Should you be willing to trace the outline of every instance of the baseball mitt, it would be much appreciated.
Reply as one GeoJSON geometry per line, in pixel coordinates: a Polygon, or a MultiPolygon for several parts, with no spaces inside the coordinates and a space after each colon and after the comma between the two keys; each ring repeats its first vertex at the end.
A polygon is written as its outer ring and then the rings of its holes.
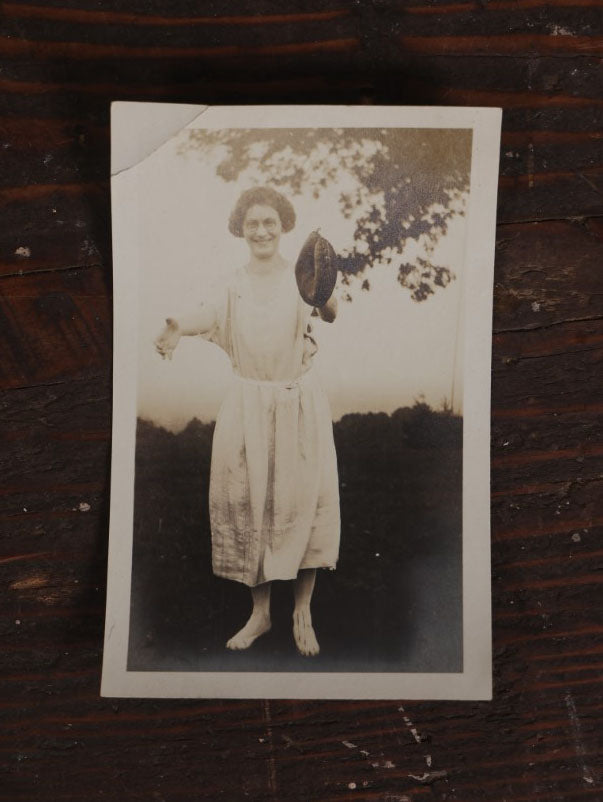
{"type": "Polygon", "coordinates": [[[295,265],[295,273],[299,292],[305,302],[310,305],[319,308],[325,305],[329,299],[335,287],[337,275],[337,256],[331,244],[317,231],[312,232],[306,240],[301,250],[295,265]]]}

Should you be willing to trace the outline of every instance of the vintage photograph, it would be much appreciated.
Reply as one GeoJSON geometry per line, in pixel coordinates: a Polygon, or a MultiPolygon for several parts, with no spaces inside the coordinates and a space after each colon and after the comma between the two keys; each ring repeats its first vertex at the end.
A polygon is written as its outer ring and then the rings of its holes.
{"type": "MultiPolygon", "coordinates": [[[[368,695],[376,696],[384,675],[444,678],[467,675],[467,642],[489,655],[489,619],[467,633],[472,598],[467,583],[478,570],[477,585],[489,588],[488,529],[475,533],[483,550],[476,560],[467,533],[467,425],[467,338],[490,326],[492,264],[481,262],[481,310],[472,309],[472,237],[489,235],[470,226],[477,193],[493,213],[495,201],[475,179],[476,125],[464,109],[465,123],[420,124],[421,111],[390,110],[348,109],[338,124],[308,126],[302,109],[289,124],[285,113],[218,109],[197,115],[113,178],[132,185],[114,212],[116,293],[120,293],[119,269],[128,271],[127,288],[116,301],[116,347],[128,368],[128,444],[120,441],[130,466],[112,510],[109,594],[119,601],[119,644],[107,633],[105,673],[113,669],[142,683],[131,695],[214,695],[240,695],[258,695],[260,676],[295,695],[296,677],[323,678],[334,697],[341,674],[376,680],[368,695]],[[128,561],[116,567],[115,538],[128,561]],[[128,508],[117,533],[117,508],[128,508]]],[[[489,385],[468,406],[487,405],[489,385]]]]}

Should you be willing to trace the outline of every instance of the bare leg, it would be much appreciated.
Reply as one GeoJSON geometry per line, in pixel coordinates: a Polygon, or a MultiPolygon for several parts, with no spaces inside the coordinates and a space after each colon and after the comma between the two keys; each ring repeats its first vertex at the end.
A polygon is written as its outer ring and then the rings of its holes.
{"type": "Polygon", "coordinates": [[[227,648],[234,650],[243,650],[249,648],[254,641],[260,636],[270,630],[271,626],[270,609],[270,601],[271,583],[268,582],[251,588],[251,592],[253,603],[253,608],[251,616],[243,628],[234,635],[226,644],[227,648]]]}
{"type": "Polygon", "coordinates": [[[310,605],[316,578],[316,569],[301,569],[294,584],[294,592],[295,606],[293,614],[293,631],[295,642],[300,653],[305,656],[316,656],[320,650],[312,624],[310,605]]]}

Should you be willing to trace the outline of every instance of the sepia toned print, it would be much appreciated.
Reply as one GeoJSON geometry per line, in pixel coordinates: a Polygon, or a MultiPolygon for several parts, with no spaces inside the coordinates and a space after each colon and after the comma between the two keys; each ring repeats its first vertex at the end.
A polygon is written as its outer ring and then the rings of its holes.
{"type": "MultiPolygon", "coordinates": [[[[120,623],[117,646],[108,638],[102,691],[139,695],[391,696],[397,680],[398,695],[450,695],[438,677],[453,679],[451,698],[472,693],[465,679],[476,671],[475,651],[489,654],[489,622],[467,628],[475,615],[466,560],[474,541],[487,559],[487,531],[473,535],[468,507],[467,440],[474,436],[476,418],[467,417],[467,331],[485,310],[472,310],[470,226],[475,197],[476,120],[446,125],[353,125],[351,108],[338,126],[271,125],[250,110],[248,126],[233,125],[235,110],[217,110],[211,125],[206,111],[113,180],[135,185],[134,236],[124,218],[121,252],[133,255],[126,292],[135,296],[135,345],[123,360],[134,367],[129,428],[130,490],[122,490],[131,547],[127,580],[114,578],[114,599],[123,598],[127,627],[120,623]],[[351,686],[341,675],[358,676],[351,686]]],[[[487,587],[487,564],[481,556],[476,588],[487,587]]],[[[487,663],[474,690],[479,695],[490,684],[487,663]]],[[[491,283],[491,265],[484,263],[483,287],[491,283]]]]}

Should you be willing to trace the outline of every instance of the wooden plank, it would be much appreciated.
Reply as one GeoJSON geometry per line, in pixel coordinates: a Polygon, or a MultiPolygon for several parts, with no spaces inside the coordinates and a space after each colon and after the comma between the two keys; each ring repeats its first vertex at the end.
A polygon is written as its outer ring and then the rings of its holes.
{"type": "MultiPolygon", "coordinates": [[[[233,41],[239,51],[254,42],[259,46],[278,36],[291,45],[297,39],[325,39],[325,32],[336,29],[338,36],[357,31],[365,36],[381,29],[405,48],[427,52],[483,52],[488,38],[490,54],[511,53],[521,55],[526,48],[540,52],[586,52],[596,55],[600,53],[601,37],[596,37],[601,9],[582,2],[579,15],[570,7],[551,7],[545,17],[540,6],[521,6],[497,8],[496,4],[483,8],[476,6],[432,7],[439,27],[438,36],[433,35],[434,15],[408,13],[408,9],[383,9],[378,19],[372,19],[371,29],[360,32],[359,25],[366,17],[361,8],[353,6],[294,14],[206,15],[164,16],[107,10],[102,11],[38,6],[9,3],[4,6],[6,23],[17,26],[22,40],[52,44],[53,50],[63,41],[99,46],[113,43],[134,48],[134,55],[142,56],[136,48],[154,44],[164,56],[176,47],[188,48],[201,45],[225,46],[233,41]],[[170,41],[169,51],[161,44],[170,41]]],[[[67,51],[72,57],[77,51],[73,48],[67,51]]],[[[218,55],[204,49],[203,55],[218,55]]],[[[9,52],[17,53],[13,46],[9,52]]]]}
{"type": "MultiPolygon", "coordinates": [[[[454,92],[468,89],[508,93],[497,95],[505,107],[542,105],[545,98],[550,105],[561,104],[566,97],[590,96],[594,100],[598,98],[599,59],[540,55],[530,61],[486,54],[430,56],[404,53],[399,47],[387,52],[387,62],[381,62],[368,43],[355,58],[359,63],[359,70],[344,69],[336,56],[285,59],[278,74],[266,72],[263,62],[245,62],[245,70],[241,73],[241,61],[236,58],[220,64],[220,70],[207,70],[202,63],[182,57],[178,63],[166,64],[159,60],[142,64],[137,60],[125,58],[118,64],[99,61],[80,62],[76,74],[64,64],[54,65],[50,71],[42,61],[2,58],[2,85],[18,93],[20,81],[31,83],[23,86],[23,93],[47,91],[64,92],[71,89],[86,93],[104,92],[108,95],[124,92],[166,92],[168,87],[172,97],[187,96],[187,102],[205,102],[204,98],[192,95],[202,86],[210,92],[220,89],[222,103],[237,86],[244,87],[253,96],[277,91],[279,87],[290,87],[304,95],[316,90],[314,83],[320,77],[327,84],[344,84],[368,85],[374,94],[396,91],[401,97],[416,87],[417,92],[440,86],[454,92]],[[395,86],[395,74],[404,74],[404,82],[395,86]],[[328,72],[324,73],[325,63],[330,65],[328,72]]],[[[50,105],[50,110],[60,115],[61,110],[50,105]]]]}
{"type": "Polygon", "coordinates": [[[114,10],[99,11],[94,9],[70,8],[14,3],[6,3],[3,7],[4,13],[8,19],[27,19],[70,22],[89,24],[113,25],[160,26],[163,30],[173,26],[179,27],[208,26],[260,26],[285,23],[328,22],[335,19],[339,20],[350,15],[350,10],[345,8],[328,10],[278,14],[226,15],[162,16],[146,13],[146,7],[137,13],[114,10]]]}
{"type": "MultiPolygon", "coordinates": [[[[176,47],[155,45],[141,46],[65,41],[50,41],[35,39],[13,39],[8,37],[0,38],[0,49],[6,56],[15,57],[76,60],[133,58],[142,59],[174,59],[187,58],[218,59],[243,58],[247,56],[269,57],[292,56],[320,53],[351,53],[358,49],[359,43],[356,38],[326,39],[319,41],[296,41],[284,44],[246,45],[228,45],[176,47]]],[[[582,47],[584,51],[591,50],[596,51],[597,42],[588,44],[580,42],[575,47],[582,47]]],[[[574,52],[569,47],[566,52],[574,52]]]]}

